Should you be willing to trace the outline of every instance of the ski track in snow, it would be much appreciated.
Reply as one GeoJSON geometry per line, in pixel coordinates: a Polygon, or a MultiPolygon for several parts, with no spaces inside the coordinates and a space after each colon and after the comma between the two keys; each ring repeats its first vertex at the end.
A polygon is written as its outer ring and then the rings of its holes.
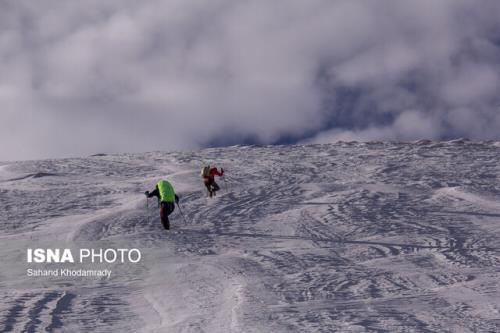
{"type": "Polygon", "coordinates": [[[495,142],[474,142],[456,140],[451,142],[381,143],[342,143],[327,145],[288,146],[238,146],[192,152],[103,155],[81,158],[4,163],[0,168],[0,254],[2,261],[0,276],[0,331],[9,332],[364,332],[500,332],[500,217],[499,144],[495,142]],[[143,256],[141,263],[104,265],[113,271],[111,279],[45,278],[27,277],[25,259],[27,247],[118,248],[139,248],[143,256]],[[170,180],[180,195],[185,222],[177,209],[171,217],[172,231],[162,231],[155,200],[150,200],[148,210],[143,193],[163,178],[170,180]],[[203,163],[214,160],[227,171],[227,181],[217,180],[222,189],[214,199],[207,199],[198,172],[203,163]]]}

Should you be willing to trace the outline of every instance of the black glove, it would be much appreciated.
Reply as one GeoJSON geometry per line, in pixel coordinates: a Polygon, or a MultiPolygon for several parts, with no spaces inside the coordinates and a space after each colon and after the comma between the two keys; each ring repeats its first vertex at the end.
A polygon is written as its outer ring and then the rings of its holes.
{"type": "Polygon", "coordinates": [[[221,174],[224,174],[224,170],[225,169],[221,168],[221,174]]]}
{"type": "Polygon", "coordinates": [[[149,191],[145,191],[144,194],[148,197],[150,193],[149,191]]]}

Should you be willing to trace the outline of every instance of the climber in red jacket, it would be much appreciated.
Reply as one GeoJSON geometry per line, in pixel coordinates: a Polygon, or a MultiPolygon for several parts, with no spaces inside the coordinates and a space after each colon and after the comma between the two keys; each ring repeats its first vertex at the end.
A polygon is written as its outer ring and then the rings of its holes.
{"type": "Polygon", "coordinates": [[[221,169],[220,173],[216,167],[205,166],[207,167],[202,168],[201,174],[205,185],[208,191],[209,195],[209,197],[215,196],[217,191],[221,188],[218,185],[215,181],[215,176],[219,176],[220,177],[224,175],[224,171],[221,167],[221,169]]]}

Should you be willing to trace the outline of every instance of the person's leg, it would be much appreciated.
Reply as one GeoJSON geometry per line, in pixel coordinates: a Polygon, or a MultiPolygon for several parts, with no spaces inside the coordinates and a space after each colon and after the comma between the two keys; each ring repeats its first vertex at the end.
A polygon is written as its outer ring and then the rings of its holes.
{"type": "Polygon", "coordinates": [[[212,197],[212,182],[209,182],[205,183],[205,185],[207,189],[209,196],[210,197],[212,197]]]}
{"type": "Polygon", "coordinates": [[[220,191],[220,188],[216,182],[213,182],[212,186],[212,190],[213,190],[214,194],[214,196],[219,189],[220,191]]]}
{"type": "Polygon", "coordinates": [[[169,213],[168,210],[167,203],[162,202],[161,205],[160,210],[160,214],[161,222],[164,228],[164,229],[168,230],[170,229],[170,225],[168,217],[169,213]]]}
{"type": "Polygon", "coordinates": [[[174,202],[170,202],[166,203],[167,212],[167,216],[168,216],[175,210],[175,206],[174,202]]]}

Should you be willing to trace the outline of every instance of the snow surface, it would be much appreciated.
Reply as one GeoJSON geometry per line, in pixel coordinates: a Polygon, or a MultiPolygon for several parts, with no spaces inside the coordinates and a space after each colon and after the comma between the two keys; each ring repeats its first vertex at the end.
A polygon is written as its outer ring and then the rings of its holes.
{"type": "Polygon", "coordinates": [[[4,163],[0,168],[0,261],[0,331],[5,332],[306,332],[500,332],[500,176],[499,143],[457,140],[452,142],[378,143],[342,143],[327,145],[285,146],[238,146],[194,152],[103,155],[82,158],[4,163]],[[111,278],[27,277],[26,248],[139,248],[143,257],[139,263],[103,264],[98,267],[112,269],[111,278]],[[169,179],[180,196],[185,222],[177,209],[171,217],[172,231],[162,230],[155,201],[150,199],[148,211],[143,191],[152,190],[159,179],[169,179]],[[198,173],[202,164],[212,161],[227,170],[227,182],[219,181],[222,189],[215,199],[207,199],[198,173]]]}

